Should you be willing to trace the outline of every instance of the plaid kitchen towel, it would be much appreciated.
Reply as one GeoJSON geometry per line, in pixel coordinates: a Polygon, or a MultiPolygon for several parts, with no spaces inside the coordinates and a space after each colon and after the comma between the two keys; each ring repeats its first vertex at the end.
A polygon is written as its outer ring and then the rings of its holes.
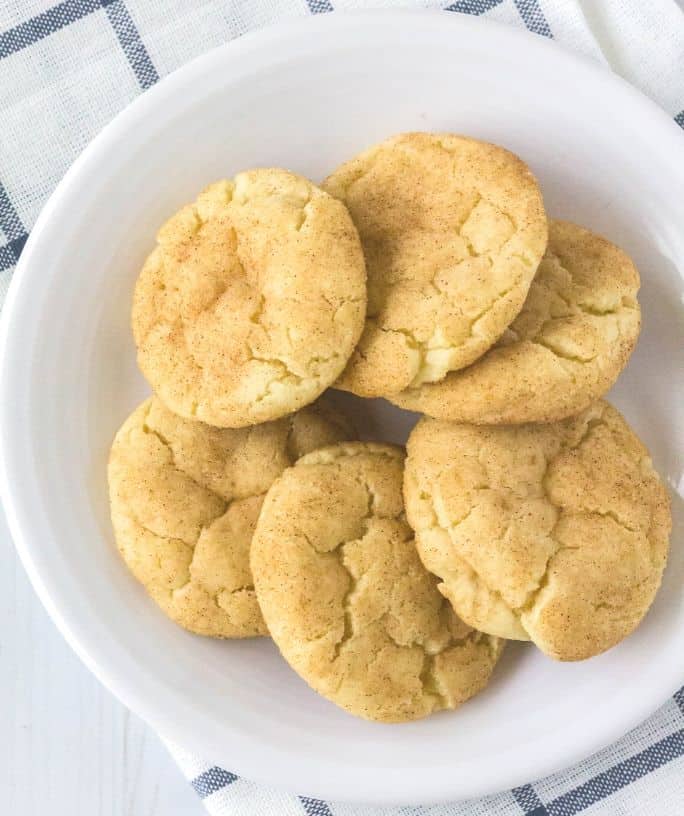
{"type": "MultiPolygon", "coordinates": [[[[204,51],[263,25],[294,17],[362,7],[413,6],[481,16],[529,30],[534,35],[553,38],[616,71],[655,100],[684,128],[684,15],[675,0],[433,0],[365,2],[361,0],[45,0],[0,0],[0,303],[4,297],[14,267],[41,206],[79,152],[120,109],[163,76],[204,51]]],[[[481,800],[433,807],[373,808],[324,802],[307,797],[265,789],[174,746],[170,749],[210,813],[223,816],[549,816],[571,816],[578,813],[608,816],[666,816],[684,813],[684,688],[645,723],[609,748],[563,772],[481,800]]]]}

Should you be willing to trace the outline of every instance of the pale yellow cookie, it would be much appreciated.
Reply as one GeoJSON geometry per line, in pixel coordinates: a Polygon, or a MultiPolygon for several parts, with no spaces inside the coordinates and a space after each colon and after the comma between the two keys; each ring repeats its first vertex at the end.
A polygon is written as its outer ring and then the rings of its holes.
{"type": "Polygon", "coordinates": [[[405,520],[401,490],[404,453],[397,447],[368,443],[347,443],[325,448],[304,457],[277,480],[267,494],[252,544],[251,562],[258,599],[272,637],[291,666],[317,692],[353,714],[372,720],[392,722],[416,719],[445,708],[453,709],[486,686],[501,649],[501,641],[465,627],[436,589],[436,580],[422,567],[415,550],[413,534],[405,520]]]}
{"type": "Polygon", "coordinates": [[[637,298],[639,275],[630,258],[609,241],[581,227],[565,222],[556,221],[549,224],[549,243],[521,312],[497,344],[482,357],[465,369],[451,373],[439,383],[425,384],[389,398],[395,405],[442,419],[487,424],[553,421],[577,414],[610,389],[626,364],[635,346],[640,331],[640,310],[637,298]]]}
{"type": "Polygon", "coordinates": [[[368,311],[363,337],[336,386],[366,397],[387,396],[424,383],[442,380],[450,371],[466,367],[481,355],[498,339],[520,310],[546,245],[547,225],[541,194],[532,173],[518,157],[495,145],[451,134],[409,133],[390,138],[341,166],[324,182],[324,188],[347,205],[361,236],[368,270],[368,311]]]}
{"type": "Polygon", "coordinates": [[[238,174],[233,181],[216,182],[203,191],[194,204],[184,207],[159,230],[156,248],[146,261],[134,290],[132,321],[140,368],[161,400],[177,414],[221,427],[242,427],[278,418],[312,402],[342,371],[362,331],[366,305],[365,266],[358,234],[345,207],[301,176],[280,169],[260,169],[238,174]]]}
{"type": "Polygon", "coordinates": [[[575,418],[545,425],[489,426],[461,425],[424,417],[410,435],[404,486],[407,516],[416,533],[417,548],[424,565],[441,579],[440,590],[451,602],[457,614],[472,626],[500,637],[532,641],[546,654],[560,660],[581,660],[608,650],[632,632],[646,614],[658,589],[667,557],[671,524],[668,493],[653,468],[647,451],[616,409],[601,400],[575,418]]]}
{"type": "Polygon", "coordinates": [[[119,430],[112,445],[108,470],[112,521],[118,548],[131,571],[171,620],[196,633],[218,637],[244,637],[268,634],[255,597],[249,565],[249,548],[264,494],[274,480],[302,454],[353,435],[345,420],[324,406],[312,405],[291,416],[253,428],[234,430],[219,429],[196,421],[182,419],[165,408],[155,396],[137,408],[119,430]]]}

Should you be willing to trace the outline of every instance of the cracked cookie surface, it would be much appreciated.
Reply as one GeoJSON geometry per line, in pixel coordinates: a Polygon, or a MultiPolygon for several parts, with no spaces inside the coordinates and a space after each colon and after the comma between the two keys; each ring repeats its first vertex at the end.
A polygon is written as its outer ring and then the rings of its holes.
{"type": "Polygon", "coordinates": [[[132,316],[139,366],[161,400],[177,414],[221,427],[242,427],[278,418],[310,403],[340,375],[362,331],[366,306],[365,264],[358,234],[345,207],[301,176],[279,169],[259,169],[238,174],[234,180],[212,184],[160,228],[156,247],[146,261],[135,287],[132,316]]]}
{"type": "Polygon", "coordinates": [[[363,336],[336,386],[366,397],[387,396],[424,383],[439,381],[450,371],[460,369],[476,360],[496,341],[519,312],[546,245],[547,225],[541,194],[532,173],[518,157],[498,146],[451,134],[406,133],[386,140],[339,167],[322,186],[347,205],[361,237],[368,269],[368,311],[363,336]]]}
{"type": "Polygon", "coordinates": [[[501,641],[466,627],[436,589],[436,579],[425,570],[417,556],[412,532],[405,519],[401,489],[404,454],[400,448],[372,443],[348,443],[317,450],[283,473],[268,492],[253,540],[251,560],[258,600],[272,636],[288,663],[312,688],[347,711],[367,719],[394,722],[416,719],[441,709],[457,707],[486,685],[502,647],[501,641]]]}
{"type": "Polygon", "coordinates": [[[482,357],[463,370],[451,373],[439,383],[427,384],[390,397],[393,403],[403,408],[424,413],[439,419],[487,424],[555,421],[577,414],[610,389],[627,362],[635,346],[640,331],[640,310],[637,298],[639,275],[630,258],[617,247],[602,237],[571,223],[557,221],[549,223],[549,243],[521,312],[495,346],[482,357]]]}
{"type": "Polygon", "coordinates": [[[167,615],[178,624],[195,633],[218,637],[244,637],[268,634],[255,597],[249,562],[249,548],[264,494],[276,478],[300,456],[320,447],[354,436],[345,420],[324,403],[316,403],[289,417],[248,429],[221,429],[176,416],[154,396],[140,405],[125,422],[113,441],[108,470],[112,522],[118,548],[130,570],[167,615]]]}
{"type": "Polygon", "coordinates": [[[559,660],[582,660],[611,648],[635,629],[653,602],[666,563],[671,523],[668,493],[653,468],[647,451],[617,410],[601,400],[577,417],[545,425],[489,426],[464,425],[426,418],[420,421],[409,438],[404,490],[408,518],[416,533],[417,548],[424,565],[441,579],[440,590],[450,601],[458,615],[470,625],[505,638],[533,641],[545,653],[559,660]]]}

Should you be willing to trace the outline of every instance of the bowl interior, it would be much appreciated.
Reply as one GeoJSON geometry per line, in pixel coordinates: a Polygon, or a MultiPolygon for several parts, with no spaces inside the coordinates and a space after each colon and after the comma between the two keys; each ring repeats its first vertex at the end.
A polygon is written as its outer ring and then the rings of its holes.
{"type": "MultiPolygon", "coordinates": [[[[294,26],[248,39],[208,56],[159,86],[114,123],[80,161],[45,212],[26,252],[7,318],[2,400],[6,503],[13,531],[38,591],[79,652],[116,693],[170,737],[242,774],[323,797],[384,801],[425,801],[478,794],[530,779],[580,757],[622,733],[662,702],[684,677],[684,629],[681,479],[684,445],[681,399],[682,349],[683,185],[681,170],[673,167],[675,136],[663,117],[617,80],[536,41],[496,28],[438,16],[370,16],[294,26]],[[313,693],[285,664],[270,641],[220,642],[189,635],[166,620],[123,566],[115,550],[108,517],[105,465],[113,433],[148,389],[136,369],[128,309],[134,280],[160,223],[209,182],[252,166],[284,166],[318,180],[361,148],[392,133],[411,129],[458,131],[500,143],[521,154],[540,179],[549,213],[589,226],[623,246],[635,258],[642,275],[643,330],[638,348],[610,398],[621,408],[651,450],[655,464],[675,492],[673,550],[662,591],[642,627],[618,648],[584,663],[561,666],[522,644],[509,647],[489,689],[459,711],[400,726],[373,725],[350,717],[313,693]]],[[[366,414],[365,432],[380,438],[403,441],[413,418],[379,400],[358,406],[366,414]]]]}

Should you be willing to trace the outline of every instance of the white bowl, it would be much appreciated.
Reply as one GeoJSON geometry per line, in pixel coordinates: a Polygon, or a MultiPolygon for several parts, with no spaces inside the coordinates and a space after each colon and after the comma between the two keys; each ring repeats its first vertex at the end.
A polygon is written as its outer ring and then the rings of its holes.
{"type": "MultiPolygon", "coordinates": [[[[633,255],[642,271],[644,327],[639,346],[612,397],[647,443],[659,470],[676,491],[683,470],[682,305],[684,254],[684,138],[664,113],[610,73],[563,52],[550,42],[462,16],[435,13],[369,12],[355,15],[326,15],[249,35],[193,62],[146,93],[100,134],[68,173],[40,217],[22,256],[3,315],[0,426],[2,496],[17,549],[44,604],[80,657],[115,694],[169,738],[246,777],[322,798],[388,803],[427,802],[475,796],[531,780],[572,762],[613,740],[644,718],[684,681],[684,556],[679,526],[662,590],[642,627],[618,648],[582,664],[558,665],[528,646],[509,647],[489,689],[458,711],[397,727],[356,720],[313,693],[285,664],[270,641],[220,642],[190,635],[166,620],[126,570],[113,547],[106,496],[105,463],[113,432],[147,390],[136,368],[128,322],[132,285],[158,225],[208,182],[256,165],[282,165],[317,179],[373,141],[407,129],[451,130],[493,140],[519,152],[539,175],[550,214],[576,220],[606,234],[633,255]]],[[[407,422],[382,402],[368,405],[382,434],[397,438],[407,422]]],[[[683,501],[675,495],[675,513],[681,525],[683,501]]]]}

